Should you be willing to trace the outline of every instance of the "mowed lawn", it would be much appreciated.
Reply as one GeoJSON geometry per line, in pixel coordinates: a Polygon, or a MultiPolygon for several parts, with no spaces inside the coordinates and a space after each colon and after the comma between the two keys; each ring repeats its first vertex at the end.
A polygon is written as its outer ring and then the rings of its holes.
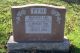
{"type": "Polygon", "coordinates": [[[71,49],[72,47],[72,53],[80,53],[80,1],[78,0],[0,0],[0,53],[6,53],[6,49],[7,51],[6,47],[5,47],[10,35],[11,35],[13,29],[12,28],[12,19],[11,10],[11,6],[17,5],[21,5],[30,4],[36,3],[40,4],[38,3],[45,4],[49,4],[59,6],[65,6],[67,11],[66,14],[66,18],[64,19],[66,19],[65,23],[66,21],[65,26],[65,33],[64,31],[65,35],[66,36],[67,36],[72,45],[71,49]]]}

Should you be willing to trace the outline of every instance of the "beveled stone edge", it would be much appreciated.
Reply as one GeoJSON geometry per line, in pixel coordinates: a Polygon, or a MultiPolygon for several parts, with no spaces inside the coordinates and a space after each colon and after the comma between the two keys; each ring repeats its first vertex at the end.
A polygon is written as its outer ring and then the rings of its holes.
{"type": "Polygon", "coordinates": [[[42,6],[55,8],[64,9],[66,8],[63,6],[57,6],[45,4],[27,4],[27,5],[15,6],[10,7],[13,8],[21,8],[34,6],[42,6]]]}

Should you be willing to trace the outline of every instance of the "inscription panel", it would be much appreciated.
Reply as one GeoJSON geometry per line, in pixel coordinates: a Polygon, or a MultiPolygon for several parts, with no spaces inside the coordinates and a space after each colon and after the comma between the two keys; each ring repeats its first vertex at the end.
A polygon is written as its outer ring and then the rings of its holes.
{"type": "Polygon", "coordinates": [[[51,33],[52,20],[52,16],[25,16],[25,32],[28,33],[51,33]]]}

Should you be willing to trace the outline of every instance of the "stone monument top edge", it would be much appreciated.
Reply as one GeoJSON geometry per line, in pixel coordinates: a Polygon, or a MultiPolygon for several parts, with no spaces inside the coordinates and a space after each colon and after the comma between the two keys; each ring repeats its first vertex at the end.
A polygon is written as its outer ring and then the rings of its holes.
{"type": "Polygon", "coordinates": [[[58,6],[45,4],[27,4],[27,5],[15,6],[10,7],[13,8],[21,8],[33,6],[38,6],[49,7],[62,9],[66,9],[65,8],[64,6],[58,6]]]}

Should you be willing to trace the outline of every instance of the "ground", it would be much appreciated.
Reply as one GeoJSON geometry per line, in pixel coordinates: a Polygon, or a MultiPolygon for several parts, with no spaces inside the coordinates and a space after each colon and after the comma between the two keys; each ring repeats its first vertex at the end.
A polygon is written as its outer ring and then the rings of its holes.
{"type": "Polygon", "coordinates": [[[6,53],[6,47],[5,46],[7,42],[9,37],[11,34],[13,29],[12,28],[12,19],[11,10],[11,6],[18,5],[23,5],[27,4],[36,3],[49,4],[59,6],[65,6],[67,10],[66,14],[66,18],[65,23],[66,21],[65,26],[65,33],[64,31],[65,35],[66,36],[67,36],[72,45],[71,49],[72,47],[72,53],[80,53],[80,38],[79,40],[80,36],[80,1],[78,0],[0,0],[0,53],[6,53]]]}

